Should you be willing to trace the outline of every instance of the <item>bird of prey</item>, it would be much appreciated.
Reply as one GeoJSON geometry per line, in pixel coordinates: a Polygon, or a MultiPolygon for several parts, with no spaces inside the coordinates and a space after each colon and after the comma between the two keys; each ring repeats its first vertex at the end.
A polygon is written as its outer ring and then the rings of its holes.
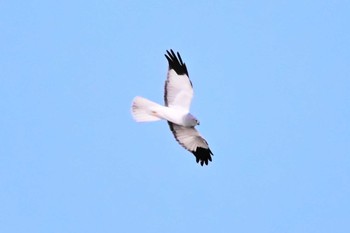
{"type": "Polygon", "coordinates": [[[182,60],[179,52],[177,52],[177,57],[173,50],[167,50],[165,56],[169,64],[167,78],[165,82],[164,95],[165,106],[160,105],[145,98],[137,96],[133,99],[131,111],[133,118],[138,122],[146,122],[162,120],[166,120],[175,138],[179,144],[195,155],[197,163],[208,165],[208,161],[212,161],[212,153],[207,142],[194,127],[200,123],[190,112],[190,107],[193,94],[193,88],[191,80],[190,81],[186,65],[182,60]]]}

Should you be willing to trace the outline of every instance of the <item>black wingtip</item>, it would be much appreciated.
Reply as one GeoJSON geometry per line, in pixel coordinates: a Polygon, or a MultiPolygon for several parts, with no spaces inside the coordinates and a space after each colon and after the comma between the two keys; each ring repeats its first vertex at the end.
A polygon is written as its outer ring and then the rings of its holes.
{"type": "Polygon", "coordinates": [[[168,60],[169,68],[170,69],[174,69],[177,74],[180,75],[186,74],[188,77],[188,73],[186,65],[182,60],[181,56],[180,55],[178,51],[176,55],[172,49],[169,50],[171,51],[167,50],[166,49],[167,54],[165,54],[166,59],[168,60]]]}
{"type": "Polygon", "coordinates": [[[209,161],[211,162],[212,160],[211,154],[212,156],[213,154],[209,148],[207,148],[197,147],[196,151],[192,152],[194,154],[196,158],[196,161],[198,164],[199,162],[202,167],[205,163],[205,165],[208,165],[209,161]]]}

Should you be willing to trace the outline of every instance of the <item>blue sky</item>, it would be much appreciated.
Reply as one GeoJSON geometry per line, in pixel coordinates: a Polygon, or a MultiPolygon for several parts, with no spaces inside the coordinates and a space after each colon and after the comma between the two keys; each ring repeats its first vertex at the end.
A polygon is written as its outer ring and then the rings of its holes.
{"type": "Polygon", "coordinates": [[[0,232],[46,233],[51,232],[251,232],[301,232],[334,233],[350,232],[350,28],[350,3],[345,1],[123,1],[28,1],[3,1],[0,5],[0,126],[0,232]],[[213,162],[203,168],[195,163],[194,156],[179,146],[174,139],[165,122],[140,124],[133,121],[130,114],[131,99],[138,94],[163,104],[163,87],[168,65],[163,53],[168,49],[179,51],[187,65],[195,90],[192,111],[202,123],[198,128],[208,141],[214,154],[213,162]]]}

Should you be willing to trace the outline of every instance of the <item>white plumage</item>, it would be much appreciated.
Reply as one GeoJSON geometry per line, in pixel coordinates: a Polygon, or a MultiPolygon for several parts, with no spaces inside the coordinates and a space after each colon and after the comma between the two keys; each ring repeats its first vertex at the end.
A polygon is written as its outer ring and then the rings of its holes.
{"type": "Polygon", "coordinates": [[[135,121],[140,122],[157,121],[163,119],[156,115],[156,113],[160,111],[160,110],[163,106],[160,105],[142,97],[138,96],[134,98],[132,106],[132,114],[135,120],[135,121]]]}
{"type": "Polygon", "coordinates": [[[199,121],[190,113],[190,107],[193,96],[193,87],[188,75],[187,66],[183,63],[179,52],[176,56],[172,49],[165,54],[169,64],[169,67],[167,77],[165,84],[164,96],[165,106],[160,105],[143,97],[135,97],[132,103],[132,117],[138,122],[144,122],[157,121],[162,119],[168,121],[169,126],[176,140],[186,149],[195,155],[197,163],[208,165],[208,161],[212,161],[211,155],[213,155],[206,141],[195,128],[196,125],[199,125],[199,121]]]}

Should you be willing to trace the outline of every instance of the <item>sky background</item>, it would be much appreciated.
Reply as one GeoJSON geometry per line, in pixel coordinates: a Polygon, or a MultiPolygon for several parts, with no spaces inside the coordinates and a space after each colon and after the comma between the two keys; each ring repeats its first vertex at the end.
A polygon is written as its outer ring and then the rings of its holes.
{"type": "Polygon", "coordinates": [[[117,232],[191,232],[290,233],[295,232],[350,233],[350,1],[344,1],[165,1],[30,1],[4,0],[0,4],[0,231],[8,233],[117,232]],[[195,94],[191,111],[202,122],[198,129],[207,140],[214,154],[213,162],[203,167],[197,164],[194,156],[178,145],[165,122],[135,123],[130,114],[130,105],[134,96],[139,95],[163,104],[163,87],[168,65],[163,53],[168,49],[179,51],[188,68],[194,87],[195,94]]]}

